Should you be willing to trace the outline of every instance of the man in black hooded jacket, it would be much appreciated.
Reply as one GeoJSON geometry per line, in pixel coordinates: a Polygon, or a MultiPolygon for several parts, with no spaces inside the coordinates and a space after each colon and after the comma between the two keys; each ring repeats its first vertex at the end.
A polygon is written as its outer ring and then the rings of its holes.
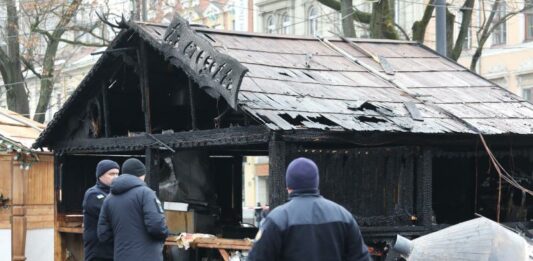
{"type": "Polygon", "coordinates": [[[112,242],[100,243],[97,237],[97,228],[98,220],[101,208],[105,199],[108,195],[110,190],[110,186],[113,180],[118,176],[120,167],[115,161],[109,160],[102,160],[97,164],[96,171],[96,184],[87,190],[84,196],[83,204],[84,226],[83,240],[84,244],[84,255],[85,261],[104,261],[113,260],[113,246],[112,242]]]}
{"type": "Polygon", "coordinates": [[[122,175],[113,181],[111,188],[111,193],[104,202],[100,216],[98,226],[98,238],[104,242],[114,240],[114,257],[115,261],[163,261],[162,250],[164,241],[169,233],[165,221],[164,212],[160,203],[156,196],[154,191],[147,187],[144,181],[146,171],[143,163],[136,159],[132,158],[125,161],[122,167],[122,175]]]}

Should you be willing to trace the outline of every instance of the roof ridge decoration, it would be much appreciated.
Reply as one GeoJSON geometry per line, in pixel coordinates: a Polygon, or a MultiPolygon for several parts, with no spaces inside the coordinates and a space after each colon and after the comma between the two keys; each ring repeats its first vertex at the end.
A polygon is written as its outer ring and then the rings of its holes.
{"type": "Polygon", "coordinates": [[[183,68],[187,74],[195,80],[201,88],[210,87],[214,92],[208,89],[206,91],[215,98],[222,96],[231,107],[236,110],[238,104],[237,100],[238,94],[242,80],[248,69],[235,59],[228,55],[216,51],[210,43],[204,38],[199,35],[191,28],[186,20],[176,15],[166,30],[162,44],[164,57],[171,63],[183,68]]]}

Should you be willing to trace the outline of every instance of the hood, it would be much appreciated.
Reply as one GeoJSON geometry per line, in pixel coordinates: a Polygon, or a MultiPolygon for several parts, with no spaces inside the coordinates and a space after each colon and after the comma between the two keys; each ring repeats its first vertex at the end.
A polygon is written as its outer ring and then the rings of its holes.
{"type": "Polygon", "coordinates": [[[113,181],[111,185],[111,193],[116,195],[117,194],[121,194],[126,192],[133,188],[146,185],[145,184],[145,183],[137,177],[129,174],[122,174],[113,181]]]}

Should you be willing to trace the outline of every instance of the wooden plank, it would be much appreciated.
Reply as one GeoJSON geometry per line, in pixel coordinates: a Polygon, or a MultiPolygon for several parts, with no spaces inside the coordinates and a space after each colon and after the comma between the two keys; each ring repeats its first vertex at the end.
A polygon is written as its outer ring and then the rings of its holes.
{"type": "Polygon", "coordinates": [[[25,204],[26,184],[26,180],[27,170],[22,170],[19,166],[20,162],[14,162],[11,173],[12,185],[12,209],[11,244],[13,260],[26,260],[25,254],[27,225],[25,204]]]}
{"type": "Polygon", "coordinates": [[[395,74],[394,81],[407,88],[416,87],[461,87],[484,86],[494,86],[492,83],[477,77],[470,72],[466,71],[458,71],[456,72],[399,72],[395,74]]]}
{"type": "MultiPolygon", "coordinates": [[[[265,144],[268,139],[268,134],[269,130],[263,126],[248,126],[246,127],[236,127],[206,130],[200,130],[192,132],[187,131],[171,134],[154,134],[154,137],[174,148],[211,147],[225,145],[238,146],[260,144],[265,144]]],[[[55,148],[56,152],[62,150],[72,152],[105,151],[105,152],[122,151],[142,151],[147,146],[154,144],[153,138],[145,136],[137,136],[133,137],[123,137],[90,139],[80,139],[73,141],[58,144],[55,148]]]]}
{"type": "Polygon", "coordinates": [[[223,258],[224,261],[228,261],[230,260],[230,256],[229,255],[225,249],[218,249],[218,250],[220,254],[223,258]]]}
{"type": "Polygon", "coordinates": [[[50,205],[54,204],[54,196],[53,159],[52,155],[39,154],[39,161],[32,164],[28,172],[27,181],[27,195],[26,201],[28,205],[41,204],[50,205]]]}
{"type": "Polygon", "coordinates": [[[54,228],[54,208],[53,203],[49,205],[27,205],[26,208],[27,225],[28,229],[45,228],[54,228]]]}
{"type": "Polygon", "coordinates": [[[244,50],[229,49],[227,53],[245,65],[249,64],[254,65],[263,65],[271,67],[287,68],[291,68],[307,70],[346,71],[368,71],[363,67],[353,63],[353,62],[340,55],[335,56],[327,55],[305,54],[287,54],[264,52],[259,52],[244,50]]]}
{"type": "Polygon", "coordinates": [[[271,67],[264,65],[247,64],[249,71],[246,76],[253,78],[258,78],[278,80],[283,81],[305,83],[313,83],[333,85],[352,86],[382,86],[387,87],[392,85],[386,81],[368,72],[352,72],[348,71],[344,72],[336,71],[326,71],[306,70],[294,68],[287,68],[271,67]]]}
{"type": "MultiPolygon", "coordinates": [[[[406,58],[411,58],[415,57],[420,58],[432,58],[439,57],[438,55],[422,48],[415,44],[409,43],[405,44],[397,43],[383,43],[361,42],[356,43],[367,50],[373,53],[381,55],[387,58],[391,57],[406,58]]],[[[343,43],[338,45],[345,49],[349,48],[342,46],[348,44],[343,43]]],[[[334,43],[337,45],[337,42],[334,43]]]]}
{"type": "Polygon", "coordinates": [[[278,39],[244,36],[240,37],[236,35],[213,34],[209,34],[215,41],[214,46],[220,46],[219,51],[225,49],[231,49],[246,50],[258,52],[264,52],[286,54],[306,54],[306,53],[322,55],[338,55],[338,53],[322,45],[315,39],[304,40],[296,39],[278,39]]]}
{"type": "Polygon", "coordinates": [[[58,229],[57,230],[62,233],[70,233],[79,234],[83,234],[83,228],[79,227],[58,227],[58,229]]]}

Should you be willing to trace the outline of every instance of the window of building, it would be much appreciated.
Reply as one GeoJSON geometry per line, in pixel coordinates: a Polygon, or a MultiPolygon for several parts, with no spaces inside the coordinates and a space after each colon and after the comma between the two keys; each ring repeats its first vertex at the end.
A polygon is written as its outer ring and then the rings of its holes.
{"type": "Polygon", "coordinates": [[[267,18],[266,23],[266,32],[269,33],[274,33],[275,31],[275,24],[274,17],[273,15],[269,15],[267,18]]]}
{"type": "Polygon", "coordinates": [[[492,44],[495,45],[501,45],[506,43],[506,35],[507,33],[506,22],[501,20],[505,18],[506,12],[506,4],[505,2],[501,2],[495,15],[493,19],[493,23],[500,23],[500,24],[496,26],[493,32],[492,37],[492,44]]]}
{"type": "Polygon", "coordinates": [[[318,29],[318,13],[317,9],[313,6],[309,8],[308,13],[308,31],[309,35],[314,35],[317,33],[318,29]]]}
{"type": "Polygon", "coordinates": [[[290,34],[290,30],[291,20],[287,12],[282,15],[282,33],[285,34],[290,34]]]}
{"type": "Polygon", "coordinates": [[[533,103],[533,73],[530,71],[526,71],[522,73],[517,73],[517,79],[521,90],[522,98],[532,103],[533,103]]]}
{"type": "MultiPolygon", "coordinates": [[[[525,36],[526,40],[533,40],[533,8],[530,8],[524,13],[525,17],[525,21],[526,25],[525,26],[526,34],[525,36]]],[[[532,5],[533,5],[533,0],[526,0],[525,3],[527,5],[526,8],[532,5]]]]}

